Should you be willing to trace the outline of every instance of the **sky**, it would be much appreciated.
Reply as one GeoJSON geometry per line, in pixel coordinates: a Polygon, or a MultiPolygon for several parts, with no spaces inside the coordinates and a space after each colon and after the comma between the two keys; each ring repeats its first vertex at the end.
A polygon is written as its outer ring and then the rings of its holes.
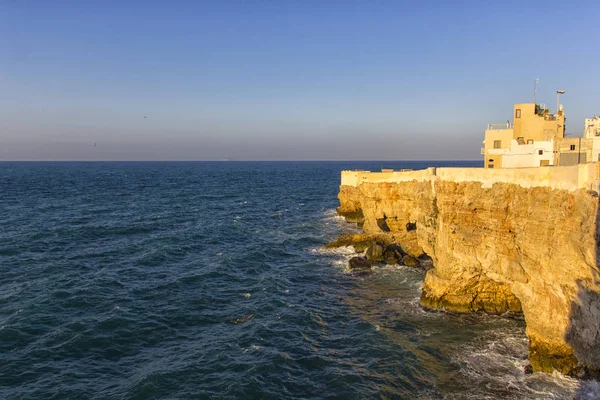
{"type": "Polygon", "coordinates": [[[537,101],[556,109],[556,89],[567,90],[561,98],[567,117],[567,134],[581,135],[584,119],[600,113],[600,35],[598,31],[599,1],[409,1],[257,1],[82,1],[0,0],[0,160],[478,160],[486,124],[511,121],[513,103],[532,102],[533,80],[540,79],[537,101]]]}

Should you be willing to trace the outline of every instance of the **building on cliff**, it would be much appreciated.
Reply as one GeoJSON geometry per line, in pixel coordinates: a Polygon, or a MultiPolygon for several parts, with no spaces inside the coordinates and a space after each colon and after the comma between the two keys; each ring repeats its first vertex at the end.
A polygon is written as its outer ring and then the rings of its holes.
{"type": "Polygon", "coordinates": [[[482,150],[485,168],[513,168],[562,165],[566,166],[595,161],[600,161],[600,118],[585,119],[585,129],[583,137],[565,137],[565,113],[561,104],[555,114],[551,114],[549,109],[542,105],[534,103],[514,104],[514,122],[507,121],[503,124],[489,124],[485,132],[485,138],[482,150]]]}

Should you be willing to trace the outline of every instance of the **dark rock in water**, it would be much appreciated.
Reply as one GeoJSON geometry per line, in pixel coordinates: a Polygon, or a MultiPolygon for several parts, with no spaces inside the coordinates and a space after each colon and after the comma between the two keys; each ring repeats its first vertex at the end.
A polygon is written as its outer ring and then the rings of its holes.
{"type": "Polygon", "coordinates": [[[393,265],[397,264],[401,262],[404,255],[406,254],[400,246],[395,244],[389,244],[385,249],[383,253],[384,262],[388,265],[393,265]]]}
{"type": "Polygon", "coordinates": [[[533,368],[531,364],[527,364],[524,368],[524,372],[526,376],[527,375],[533,374],[533,368]]]}
{"type": "Polygon", "coordinates": [[[368,260],[373,263],[377,263],[385,261],[384,260],[384,256],[383,254],[385,249],[385,245],[379,242],[373,242],[368,248],[365,255],[367,260],[368,260]]]}
{"type": "Polygon", "coordinates": [[[401,262],[401,257],[400,259],[393,257],[385,257],[384,260],[384,264],[389,265],[395,265],[399,263],[400,260],[401,262]]]}
{"type": "Polygon", "coordinates": [[[254,317],[254,314],[249,314],[249,315],[241,317],[231,320],[231,322],[235,324],[244,323],[250,320],[254,317]]]}
{"type": "Polygon", "coordinates": [[[349,260],[348,265],[348,269],[352,271],[370,271],[371,269],[371,264],[366,258],[362,257],[353,257],[349,260]]]}
{"type": "Polygon", "coordinates": [[[414,267],[418,267],[420,266],[420,262],[414,257],[409,255],[405,255],[407,256],[404,256],[403,261],[402,261],[405,266],[414,267]]]}

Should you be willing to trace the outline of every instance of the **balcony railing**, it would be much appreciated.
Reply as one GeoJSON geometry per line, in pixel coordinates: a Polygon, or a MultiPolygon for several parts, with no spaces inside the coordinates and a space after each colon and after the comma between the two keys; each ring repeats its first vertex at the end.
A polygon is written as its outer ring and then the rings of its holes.
{"type": "Polygon", "coordinates": [[[508,123],[500,124],[488,124],[487,130],[491,130],[510,129],[511,129],[515,128],[513,123],[506,122],[508,123]]]}

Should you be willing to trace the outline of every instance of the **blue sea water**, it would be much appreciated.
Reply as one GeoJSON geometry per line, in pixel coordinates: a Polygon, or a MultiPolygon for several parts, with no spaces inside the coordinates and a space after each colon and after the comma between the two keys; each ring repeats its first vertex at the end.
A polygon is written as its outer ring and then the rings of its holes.
{"type": "Polygon", "coordinates": [[[456,315],[422,310],[418,301],[424,271],[402,267],[381,267],[368,276],[355,276],[343,270],[352,253],[349,249],[322,251],[321,247],[341,234],[358,230],[334,214],[341,169],[419,168],[431,165],[479,166],[477,162],[274,162],[96,163],[11,163],[0,164],[0,399],[322,399],[532,399],[594,398],[600,392],[597,381],[583,382],[556,374],[524,374],[528,347],[522,320],[476,315],[456,315]]]}

